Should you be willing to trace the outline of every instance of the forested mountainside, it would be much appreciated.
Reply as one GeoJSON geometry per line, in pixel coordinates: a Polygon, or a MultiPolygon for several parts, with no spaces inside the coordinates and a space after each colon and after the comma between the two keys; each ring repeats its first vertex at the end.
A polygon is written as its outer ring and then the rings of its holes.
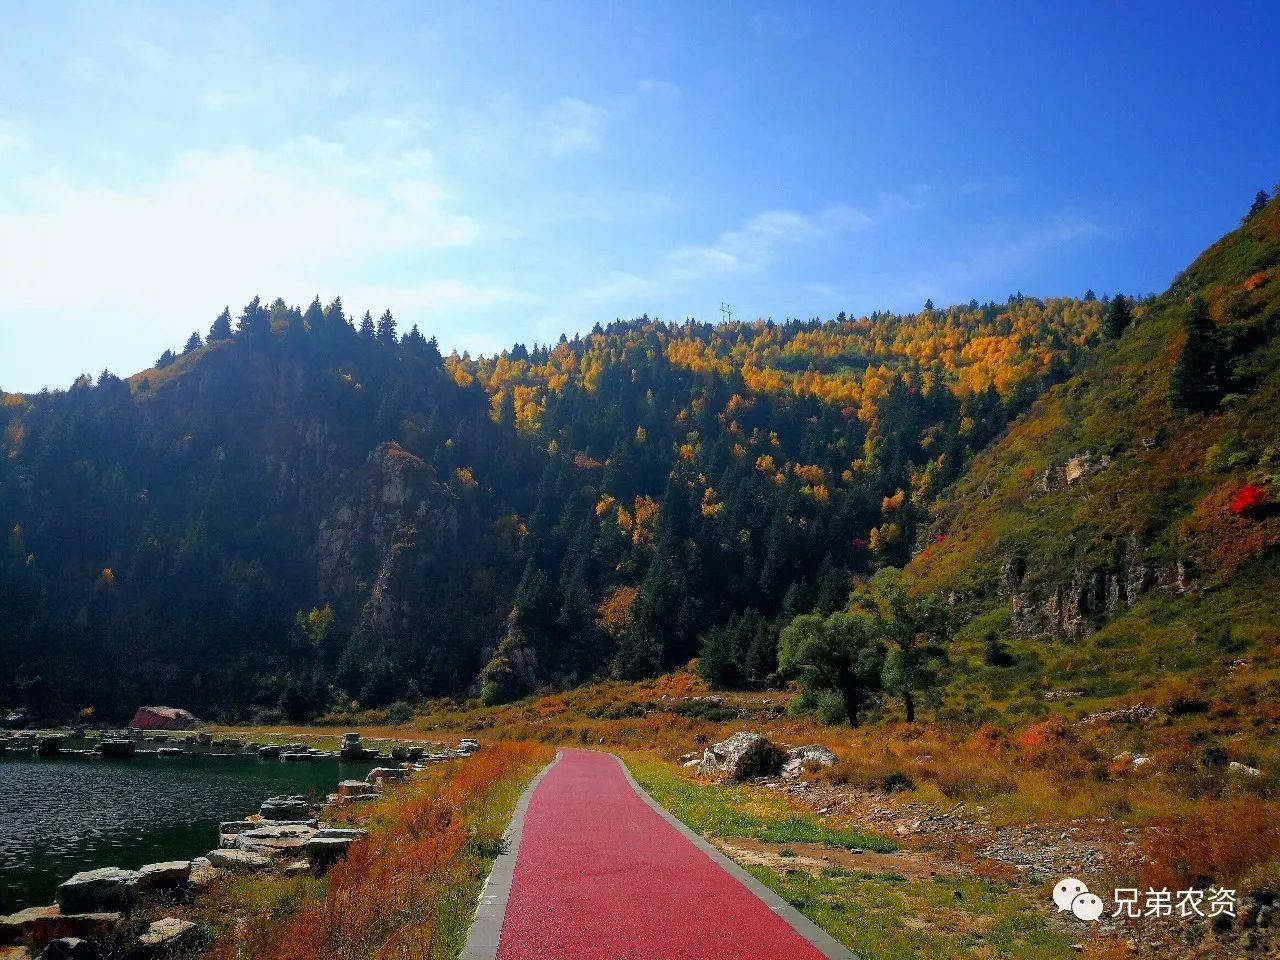
{"type": "Polygon", "coordinates": [[[1262,197],[1239,228],[1209,248],[1130,324],[1104,330],[1108,341],[1080,374],[1048,391],[1008,432],[975,458],[963,478],[940,497],[922,548],[908,568],[923,589],[948,594],[969,623],[954,643],[950,709],[974,718],[991,709],[1044,710],[1043,696],[1076,698],[1086,710],[1120,699],[1168,708],[1172,713],[1214,710],[1217,724],[1236,711],[1273,726],[1280,679],[1274,664],[1280,637],[1280,510],[1275,506],[1280,489],[1280,202],[1262,197]]]}
{"type": "Polygon", "coordinates": [[[106,372],[54,393],[1,395],[0,520],[8,540],[0,569],[1,702],[47,714],[93,707],[103,717],[124,717],[141,701],[177,703],[209,716],[301,719],[352,701],[366,706],[481,689],[490,701],[601,675],[638,676],[686,662],[711,629],[729,625],[743,642],[741,683],[761,682],[775,667],[775,624],[799,611],[843,605],[852,577],[908,561],[932,500],[1042,392],[1086,364],[1099,348],[1105,303],[1094,298],[1041,300],[1018,296],[1008,302],[828,321],[669,325],[641,317],[549,346],[516,347],[495,358],[445,357],[415,329],[399,337],[391,314],[352,323],[339,301],[305,310],[255,301],[126,381],[106,372]]]}
{"type": "Polygon", "coordinates": [[[959,623],[939,704],[945,716],[982,720],[997,710],[1043,711],[1044,695],[1102,702],[1137,692],[1194,707],[1208,688],[1260,703],[1280,681],[1267,673],[1280,622],[1275,588],[1280,440],[1280,207],[1259,201],[1240,229],[1217,242],[1156,299],[1028,299],[826,321],[665,324],[644,317],[488,358],[446,357],[416,329],[401,337],[390,313],[352,323],[341,305],[250,304],[132,378],[83,377],[67,391],[1,395],[0,522],[8,533],[0,580],[0,705],[121,717],[142,701],[178,703],[210,717],[307,719],[332,709],[476,692],[492,703],[601,676],[646,677],[713,649],[716,684],[761,686],[776,672],[779,629],[800,613],[842,610],[855,582],[881,568],[906,566],[913,588],[947,597],[959,623]]]}

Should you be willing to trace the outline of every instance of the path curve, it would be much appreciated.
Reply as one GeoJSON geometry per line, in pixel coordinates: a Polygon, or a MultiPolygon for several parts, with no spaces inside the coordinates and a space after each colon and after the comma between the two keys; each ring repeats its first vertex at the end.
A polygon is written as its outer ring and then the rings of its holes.
{"type": "Polygon", "coordinates": [[[773,960],[852,959],[852,955],[807,919],[661,808],[638,786],[617,758],[600,752],[565,749],[522,797],[512,824],[510,850],[497,860],[462,957],[466,960],[773,960]]]}

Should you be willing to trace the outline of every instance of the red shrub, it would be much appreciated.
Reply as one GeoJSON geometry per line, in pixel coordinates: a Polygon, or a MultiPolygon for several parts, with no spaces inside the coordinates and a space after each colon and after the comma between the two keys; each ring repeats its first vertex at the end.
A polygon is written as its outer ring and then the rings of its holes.
{"type": "Polygon", "coordinates": [[[1239,516],[1252,511],[1261,506],[1266,501],[1266,493],[1264,489],[1256,485],[1249,484],[1242,487],[1232,496],[1229,506],[1230,512],[1234,515],[1239,516]]]}

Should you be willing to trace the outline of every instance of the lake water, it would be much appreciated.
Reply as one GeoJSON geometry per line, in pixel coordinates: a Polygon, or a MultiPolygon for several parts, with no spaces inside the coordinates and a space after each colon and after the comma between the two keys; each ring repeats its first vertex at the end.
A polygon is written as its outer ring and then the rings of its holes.
{"type": "Polygon", "coordinates": [[[107,865],[135,869],[147,863],[200,856],[218,845],[217,823],[255,813],[264,798],[279,794],[330,794],[341,779],[364,779],[373,765],[332,761],[290,762],[246,756],[217,756],[194,753],[176,757],[141,755],[128,759],[104,759],[93,756],[67,755],[49,759],[0,753],[0,916],[25,907],[52,903],[57,885],[77,872],[107,865]]]}

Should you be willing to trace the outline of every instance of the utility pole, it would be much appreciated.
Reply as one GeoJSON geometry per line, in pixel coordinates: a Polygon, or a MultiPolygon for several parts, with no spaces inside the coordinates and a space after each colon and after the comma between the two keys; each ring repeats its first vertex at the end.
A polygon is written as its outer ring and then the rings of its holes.
{"type": "Polygon", "coordinates": [[[720,312],[721,312],[725,322],[731,322],[732,318],[732,312],[730,307],[727,303],[722,301],[720,307],[720,312]]]}

